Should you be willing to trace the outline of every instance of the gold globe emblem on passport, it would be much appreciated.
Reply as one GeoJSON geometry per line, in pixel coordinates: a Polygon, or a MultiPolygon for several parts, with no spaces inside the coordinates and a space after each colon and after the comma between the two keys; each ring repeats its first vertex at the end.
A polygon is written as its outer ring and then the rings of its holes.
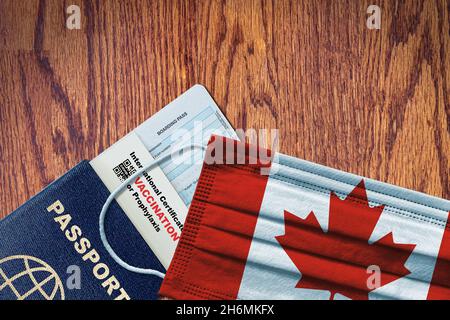
{"type": "Polygon", "coordinates": [[[35,257],[23,255],[16,255],[0,259],[0,299],[16,299],[20,300],[29,299],[43,299],[50,300],[59,299],[64,300],[64,289],[61,280],[55,270],[45,262],[35,257]]]}

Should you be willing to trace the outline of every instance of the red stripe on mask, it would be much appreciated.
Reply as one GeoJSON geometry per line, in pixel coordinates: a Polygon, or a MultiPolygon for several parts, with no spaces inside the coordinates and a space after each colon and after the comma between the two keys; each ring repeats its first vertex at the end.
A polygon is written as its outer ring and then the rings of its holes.
{"type": "Polygon", "coordinates": [[[432,280],[427,299],[432,300],[450,300],[450,220],[450,212],[447,220],[447,224],[445,228],[438,257],[435,268],[432,280]]]}
{"type": "Polygon", "coordinates": [[[202,171],[183,231],[173,259],[162,285],[160,292],[160,296],[176,299],[236,299],[239,289],[267,182],[269,176],[261,174],[261,169],[270,167],[270,162],[266,164],[261,163],[259,156],[254,152],[262,150],[268,155],[268,151],[260,148],[217,136],[213,136],[209,144],[202,171]],[[216,164],[227,160],[240,162],[242,164],[216,164]],[[231,144],[234,151],[230,154],[231,144]]]}

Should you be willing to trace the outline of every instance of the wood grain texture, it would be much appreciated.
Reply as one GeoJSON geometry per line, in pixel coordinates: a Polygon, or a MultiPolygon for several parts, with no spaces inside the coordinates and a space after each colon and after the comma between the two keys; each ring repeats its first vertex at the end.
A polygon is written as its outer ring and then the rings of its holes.
{"type": "Polygon", "coordinates": [[[235,128],[279,128],[281,152],[326,165],[449,199],[450,145],[450,0],[416,1],[319,1],[315,0],[267,1],[262,0],[220,1],[102,1],[0,0],[0,217],[5,216],[81,160],[92,158],[197,82],[205,85],[235,128]],[[71,4],[79,4],[82,12],[82,30],[65,29],[65,8],[71,4]],[[382,30],[367,30],[366,25],[368,4],[378,4],[382,9],[382,30]]]}

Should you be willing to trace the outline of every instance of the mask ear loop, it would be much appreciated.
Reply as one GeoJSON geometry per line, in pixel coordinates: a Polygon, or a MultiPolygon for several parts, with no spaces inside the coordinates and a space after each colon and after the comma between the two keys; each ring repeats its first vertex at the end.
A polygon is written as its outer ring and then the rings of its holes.
{"type": "Polygon", "coordinates": [[[111,247],[106,237],[104,225],[106,214],[111,203],[116,197],[120,193],[133,181],[145,171],[171,158],[176,154],[182,151],[189,149],[189,151],[196,149],[206,150],[205,146],[197,144],[191,144],[175,150],[172,152],[150,162],[127,179],[114,190],[111,193],[105,202],[100,213],[99,220],[99,231],[101,240],[106,250],[117,264],[129,271],[141,274],[151,275],[163,278],[166,274],[154,269],[146,269],[133,266],[130,265],[120,258],[111,247]]]}

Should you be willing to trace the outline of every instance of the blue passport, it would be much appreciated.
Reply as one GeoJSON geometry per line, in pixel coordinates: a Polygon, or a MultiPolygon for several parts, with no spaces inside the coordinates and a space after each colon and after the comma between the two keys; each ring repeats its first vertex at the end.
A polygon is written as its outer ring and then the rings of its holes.
{"type": "MultiPolygon", "coordinates": [[[[103,205],[110,193],[87,161],[83,161],[16,210],[0,222],[0,299],[95,299],[99,300],[110,299],[156,299],[161,282],[158,277],[130,272],[120,266],[109,256],[100,239],[99,228],[99,215],[103,205]]],[[[105,224],[106,235],[112,247],[120,257],[132,265],[144,268],[150,268],[165,272],[163,267],[144,240],[117,203],[113,202],[109,209],[105,224]]]]}

